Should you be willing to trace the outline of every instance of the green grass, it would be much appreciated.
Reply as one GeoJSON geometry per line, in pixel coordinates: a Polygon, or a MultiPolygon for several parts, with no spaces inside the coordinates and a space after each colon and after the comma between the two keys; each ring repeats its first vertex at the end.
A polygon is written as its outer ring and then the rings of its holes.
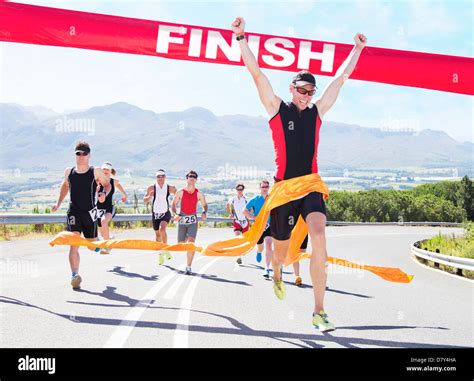
{"type": "Polygon", "coordinates": [[[3,225],[0,229],[0,241],[4,241],[13,240],[19,238],[23,238],[43,236],[52,236],[66,229],[66,224],[21,224],[17,225],[3,225]]]}
{"type": "Polygon", "coordinates": [[[461,237],[457,237],[453,234],[452,236],[444,236],[439,233],[438,235],[422,243],[422,246],[433,252],[437,252],[437,249],[442,254],[453,256],[468,258],[474,259],[474,223],[470,222],[465,224],[465,234],[461,237]]]}
{"type": "MultiPolygon", "coordinates": [[[[438,252],[445,255],[474,259],[474,222],[466,222],[464,227],[465,231],[463,237],[457,237],[453,234],[452,236],[444,236],[440,234],[421,243],[421,248],[434,252],[438,252]]],[[[439,265],[439,268],[450,273],[456,273],[458,270],[450,266],[439,265]]],[[[470,279],[474,279],[474,271],[462,270],[462,274],[470,279]]],[[[435,263],[431,261],[422,261],[430,267],[436,267],[435,263]]]]}
{"type": "MultiPolygon", "coordinates": [[[[0,229],[0,241],[8,241],[18,239],[23,239],[43,237],[48,236],[52,237],[58,233],[66,230],[66,224],[21,224],[15,225],[3,225],[0,229]]],[[[119,222],[111,221],[110,228],[115,231],[123,231],[146,228],[148,229],[152,229],[152,225],[151,221],[132,221],[119,222]]],[[[199,227],[207,227],[222,228],[231,227],[233,223],[227,222],[199,222],[199,227]]],[[[177,226],[172,221],[168,226],[173,228],[177,226]]]]}

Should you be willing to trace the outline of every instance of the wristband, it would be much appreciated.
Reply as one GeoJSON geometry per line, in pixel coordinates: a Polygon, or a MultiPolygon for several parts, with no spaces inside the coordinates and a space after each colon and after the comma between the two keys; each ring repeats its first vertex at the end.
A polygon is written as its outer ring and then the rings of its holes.
{"type": "Polygon", "coordinates": [[[236,36],[236,40],[239,41],[245,39],[245,34],[241,34],[236,36]]]}

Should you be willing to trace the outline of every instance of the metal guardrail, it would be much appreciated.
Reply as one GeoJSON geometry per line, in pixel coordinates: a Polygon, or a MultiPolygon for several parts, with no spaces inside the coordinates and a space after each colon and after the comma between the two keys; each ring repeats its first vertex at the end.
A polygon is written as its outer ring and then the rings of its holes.
{"type": "Polygon", "coordinates": [[[327,225],[338,226],[359,226],[357,225],[364,226],[428,226],[451,227],[464,227],[463,223],[443,222],[432,222],[428,221],[414,222],[356,222],[334,221],[327,221],[327,225]]]}
{"type": "MultiPolygon", "coordinates": [[[[66,214],[0,214],[0,225],[13,224],[59,224],[63,223],[66,224],[66,214]]],[[[122,222],[145,221],[151,221],[151,214],[116,214],[114,217],[114,222],[122,222]]],[[[232,219],[223,217],[213,217],[209,216],[205,221],[212,222],[232,222],[232,219]]]]}
{"type": "Polygon", "coordinates": [[[459,269],[474,271],[474,259],[460,257],[450,256],[439,253],[437,253],[422,249],[418,246],[422,246],[422,241],[418,241],[413,244],[411,248],[411,254],[416,257],[431,261],[438,264],[441,264],[459,269]]]}
{"type": "MultiPolygon", "coordinates": [[[[424,250],[419,248],[421,240],[413,244],[411,248],[411,252],[414,256],[459,269],[474,271],[474,259],[449,256],[424,250]]],[[[66,223],[66,214],[0,214],[0,225],[14,224],[59,224],[66,223]]],[[[356,222],[328,221],[326,225],[335,226],[434,226],[457,227],[462,227],[463,223],[437,222],[392,222],[372,223],[356,222]]],[[[115,222],[147,221],[151,220],[151,214],[117,214],[114,218],[115,222]]],[[[208,216],[205,222],[232,222],[232,219],[225,217],[218,217],[208,216]]]]}
{"type": "MultiPolygon", "coordinates": [[[[66,223],[66,214],[0,214],[0,225],[13,224],[55,224],[66,223]]],[[[327,225],[332,226],[417,226],[432,226],[455,227],[463,227],[463,223],[439,222],[355,222],[333,221],[327,221],[327,225]]],[[[114,218],[114,222],[139,221],[151,221],[151,214],[117,214],[114,218]]],[[[232,219],[225,217],[216,217],[210,216],[205,220],[208,222],[232,222],[232,219]]]]}

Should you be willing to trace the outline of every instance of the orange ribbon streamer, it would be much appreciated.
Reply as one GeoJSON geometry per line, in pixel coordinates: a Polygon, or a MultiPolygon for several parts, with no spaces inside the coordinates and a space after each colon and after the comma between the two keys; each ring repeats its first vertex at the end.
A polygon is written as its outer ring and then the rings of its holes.
{"type": "MultiPolygon", "coordinates": [[[[201,247],[191,243],[180,243],[173,245],[147,240],[111,239],[113,240],[90,241],[71,232],[61,232],[49,242],[51,246],[58,245],[84,246],[92,248],[155,250],[184,251],[196,251],[206,256],[239,256],[247,254],[253,249],[264,230],[271,210],[277,207],[304,196],[312,192],[318,192],[323,194],[324,199],[329,198],[329,190],[318,174],[308,175],[278,182],[273,187],[254,223],[250,229],[241,236],[217,242],[201,247]]],[[[328,262],[337,265],[369,271],[388,281],[403,283],[409,283],[414,278],[397,268],[391,268],[357,264],[343,259],[328,257],[328,262]]],[[[284,265],[287,266],[302,259],[311,258],[311,254],[300,252],[300,247],[308,231],[305,221],[300,216],[290,238],[289,251],[284,265]]]]}

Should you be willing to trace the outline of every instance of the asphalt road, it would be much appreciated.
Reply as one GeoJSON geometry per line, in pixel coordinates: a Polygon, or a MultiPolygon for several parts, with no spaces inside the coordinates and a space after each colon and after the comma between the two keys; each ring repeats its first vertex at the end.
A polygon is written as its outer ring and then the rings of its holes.
{"type": "MultiPolygon", "coordinates": [[[[181,273],[185,263],[185,253],[173,253],[173,259],[158,267],[156,252],[132,250],[114,250],[106,256],[81,249],[82,291],[73,291],[69,285],[70,275],[66,246],[49,247],[47,238],[2,242],[0,248],[0,347],[316,347],[358,348],[373,347],[471,347],[473,343],[473,320],[474,290],[472,282],[425,268],[410,258],[410,246],[414,241],[436,235],[439,231],[460,233],[462,229],[422,227],[393,227],[356,226],[352,227],[328,227],[328,255],[368,264],[398,267],[415,277],[411,284],[390,283],[372,274],[330,265],[325,308],[338,330],[323,334],[313,328],[311,322],[313,303],[307,260],[302,263],[303,287],[294,287],[291,267],[285,269],[284,278],[287,282],[287,298],[282,302],[274,296],[271,282],[263,279],[262,270],[255,260],[255,251],[244,257],[242,266],[238,266],[233,258],[202,257],[197,253],[193,267],[195,276],[186,276],[181,273]]],[[[233,236],[231,230],[204,228],[198,232],[198,245],[233,236]]],[[[135,230],[118,234],[117,238],[154,239],[152,230],[135,230]]],[[[176,230],[169,229],[170,243],[176,241],[176,230]]]]}

